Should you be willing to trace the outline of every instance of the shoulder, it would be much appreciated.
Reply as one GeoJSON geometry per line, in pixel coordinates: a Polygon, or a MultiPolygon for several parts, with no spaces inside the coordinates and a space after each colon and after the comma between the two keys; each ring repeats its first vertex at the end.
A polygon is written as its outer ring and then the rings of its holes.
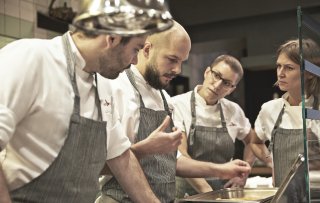
{"type": "Polygon", "coordinates": [[[174,96],[173,98],[172,96],[172,101],[175,103],[185,103],[190,100],[192,91],[190,91],[188,92],[174,96]]]}
{"type": "Polygon", "coordinates": [[[221,103],[223,109],[228,111],[235,112],[243,111],[239,104],[236,104],[238,103],[232,101],[225,98],[221,98],[223,99],[220,99],[220,103],[221,103]]]}
{"type": "Polygon", "coordinates": [[[262,110],[267,111],[265,110],[270,111],[271,111],[271,112],[277,109],[281,109],[284,104],[284,102],[282,98],[278,98],[278,99],[271,100],[262,104],[261,109],[262,110]]]}
{"type": "MultiPolygon", "coordinates": [[[[53,39],[21,39],[13,42],[9,44],[1,49],[1,52],[8,52],[13,51],[17,53],[24,53],[30,55],[37,53],[41,54],[45,51],[48,51],[52,49],[57,48],[57,46],[61,47],[62,43],[61,39],[59,42],[58,38],[62,39],[59,37],[57,37],[53,39]]],[[[18,54],[17,57],[19,56],[18,54]]]]}
{"type": "Polygon", "coordinates": [[[109,79],[109,83],[112,87],[113,92],[120,92],[118,93],[125,92],[130,92],[132,90],[133,92],[133,87],[129,80],[125,71],[121,72],[118,77],[114,79],[109,79]]]}
{"type": "Polygon", "coordinates": [[[55,39],[50,40],[38,39],[22,39],[11,43],[1,49],[0,50],[0,55],[1,59],[0,62],[1,66],[6,66],[6,64],[10,64],[10,69],[6,69],[8,72],[8,74],[13,73],[13,74],[19,72],[19,77],[24,75],[30,77],[28,78],[32,80],[33,77],[38,77],[40,75],[39,71],[51,71],[53,70],[52,66],[48,66],[48,64],[61,64],[61,61],[65,59],[62,47],[62,41],[55,39]]]}
{"type": "Polygon", "coordinates": [[[262,105],[259,113],[256,120],[259,121],[260,119],[262,123],[263,122],[269,121],[272,123],[273,123],[275,119],[276,119],[280,112],[284,104],[284,102],[282,98],[278,98],[278,99],[271,100],[267,102],[262,105]]]}
{"type": "Polygon", "coordinates": [[[18,65],[16,66],[24,65],[21,67],[25,67],[28,65],[32,65],[32,69],[39,68],[45,68],[39,65],[45,63],[51,63],[51,62],[55,63],[58,61],[65,60],[61,37],[57,37],[49,40],[45,39],[22,39],[11,43],[0,50],[0,55],[3,61],[9,60],[10,64],[13,66],[18,65]]]}

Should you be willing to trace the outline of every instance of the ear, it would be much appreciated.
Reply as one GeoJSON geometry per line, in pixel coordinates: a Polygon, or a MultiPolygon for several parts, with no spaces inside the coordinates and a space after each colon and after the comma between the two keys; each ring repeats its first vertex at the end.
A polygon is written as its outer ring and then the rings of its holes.
{"type": "Polygon", "coordinates": [[[115,47],[120,44],[121,40],[121,37],[117,35],[106,35],[106,41],[109,47],[113,48],[114,47],[115,47]]]}
{"type": "Polygon", "coordinates": [[[144,57],[147,58],[149,57],[152,46],[151,42],[147,41],[146,41],[142,50],[143,52],[144,57]]]}
{"type": "Polygon", "coordinates": [[[205,71],[204,74],[204,78],[206,79],[207,78],[210,73],[211,75],[211,68],[212,67],[208,66],[205,71]]]}

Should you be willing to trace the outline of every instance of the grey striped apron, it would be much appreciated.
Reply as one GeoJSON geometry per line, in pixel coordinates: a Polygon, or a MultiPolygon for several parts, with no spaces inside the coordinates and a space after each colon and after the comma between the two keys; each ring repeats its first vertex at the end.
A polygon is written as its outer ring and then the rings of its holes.
{"type": "MultiPolygon", "coordinates": [[[[285,110],[285,106],[284,104],[279,114],[274,127],[271,134],[271,139],[269,147],[273,154],[274,176],[275,187],[279,187],[286,176],[289,172],[292,165],[296,159],[299,154],[304,154],[304,138],[302,129],[285,129],[279,127],[285,110]]],[[[293,203],[300,203],[305,202],[304,196],[306,187],[304,175],[304,167],[299,167],[301,168],[298,172],[294,181],[297,184],[290,184],[287,191],[288,195],[286,195],[288,202],[293,203]]],[[[313,108],[318,110],[318,99],[315,97],[313,108]]]]}
{"type": "MultiPolygon", "coordinates": [[[[13,202],[34,203],[84,203],[94,202],[96,196],[98,192],[98,182],[99,174],[105,164],[106,158],[106,122],[92,120],[80,116],[80,97],[76,83],[76,79],[74,67],[74,57],[71,51],[69,41],[65,33],[63,40],[68,66],[68,73],[70,77],[75,96],[73,112],[71,116],[67,137],[57,157],[47,169],[39,176],[23,186],[11,192],[10,193],[13,202]]],[[[101,111],[97,91],[96,94],[96,101],[99,111],[99,118],[101,118],[101,111]]]]}
{"type": "MultiPolygon", "coordinates": [[[[234,143],[227,130],[226,123],[220,102],[218,105],[220,110],[222,128],[199,126],[196,125],[196,123],[195,92],[194,94],[194,90],[191,95],[191,112],[192,120],[188,137],[188,153],[192,158],[196,160],[209,162],[220,163],[225,163],[230,161],[233,157],[235,148],[234,143]]],[[[179,198],[183,197],[186,193],[190,195],[198,194],[192,187],[185,179],[177,177],[177,197],[179,198]]],[[[221,189],[228,180],[223,180],[216,178],[218,179],[207,179],[207,181],[214,190],[221,189]]]]}
{"type": "MultiPolygon", "coordinates": [[[[175,185],[176,163],[176,152],[173,153],[152,155],[145,157],[140,160],[140,163],[150,185],[152,190],[161,201],[162,203],[166,203],[173,202],[175,198],[175,185]]],[[[145,107],[142,97],[137,88],[132,71],[128,69],[126,72],[129,79],[131,83],[136,90],[139,94],[140,102],[140,119],[138,133],[135,139],[135,143],[145,139],[150,134],[160,125],[165,117],[170,113],[168,105],[164,95],[162,91],[160,91],[164,104],[165,110],[161,110],[157,111],[145,107]]],[[[122,203],[131,201],[114,178],[113,178],[103,186],[102,191],[104,195],[110,196],[117,201],[122,203]]],[[[173,124],[172,122],[170,127],[165,130],[168,132],[172,130],[173,124]]]]}

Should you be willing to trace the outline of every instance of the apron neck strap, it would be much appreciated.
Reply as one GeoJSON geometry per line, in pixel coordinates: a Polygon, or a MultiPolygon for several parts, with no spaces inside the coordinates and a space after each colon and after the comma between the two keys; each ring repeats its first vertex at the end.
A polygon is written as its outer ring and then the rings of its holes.
{"type": "MultiPolygon", "coordinates": [[[[78,115],[80,115],[80,96],[77,84],[76,77],[75,62],[76,60],[71,48],[71,45],[68,36],[68,32],[62,36],[64,50],[67,62],[67,69],[68,73],[72,86],[75,95],[74,102],[74,107],[73,112],[78,115]]],[[[100,121],[102,118],[102,113],[100,103],[100,99],[98,95],[98,90],[97,88],[98,84],[97,80],[97,76],[95,73],[95,81],[96,85],[95,90],[95,102],[97,106],[98,110],[98,117],[100,121]]]]}
{"type": "Polygon", "coordinates": [[[75,65],[75,57],[71,49],[71,45],[68,38],[68,32],[62,36],[64,50],[67,62],[67,69],[68,73],[72,86],[75,95],[74,102],[74,107],[73,112],[76,114],[80,115],[80,97],[78,89],[76,80],[75,65]]]}
{"type": "MultiPolygon", "coordinates": [[[[191,114],[192,118],[191,127],[195,127],[196,123],[196,112],[195,103],[196,105],[195,96],[195,91],[193,90],[191,94],[190,104],[191,106],[191,114]]],[[[220,112],[220,115],[222,127],[226,127],[226,123],[225,118],[223,112],[221,103],[220,102],[217,104],[220,112]]]]}

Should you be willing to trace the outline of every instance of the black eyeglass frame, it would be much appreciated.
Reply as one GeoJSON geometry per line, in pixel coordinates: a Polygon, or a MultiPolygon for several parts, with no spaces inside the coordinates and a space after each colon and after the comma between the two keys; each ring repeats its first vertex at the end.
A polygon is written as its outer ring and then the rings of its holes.
{"type": "Polygon", "coordinates": [[[211,75],[212,75],[212,79],[215,81],[220,81],[221,79],[223,87],[226,89],[230,89],[236,87],[236,85],[232,84],[232,82],[231,81],[226,79],[221,76],[221,73],[214,71],[212,67],[210,67],[211,75]]]}

